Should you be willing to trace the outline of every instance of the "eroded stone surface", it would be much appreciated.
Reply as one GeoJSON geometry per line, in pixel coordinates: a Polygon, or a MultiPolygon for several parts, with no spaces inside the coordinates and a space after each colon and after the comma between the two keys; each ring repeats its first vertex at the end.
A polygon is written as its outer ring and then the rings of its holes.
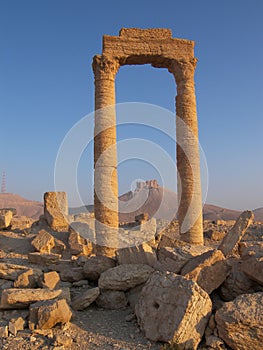
{"type": "Polygon", "coordinates": [[[65,192],[46,192],[44,195],[44,216],[48,224],[53,230],[58,231],[68,230],[69,223],[67,219],[68,213],[68,208],[67,197],[65,192]]]}
{"type": "Polygon", "coordinates": [[[212,310],[212,304],[208,294],[204,291],[194,282],[176,274],[168,272],[164,273],[157,271],[150,278],[142,290],[138,303],[135,308],[136,315],[140,326],[148,339],[156,341],[161,341],[174,343],[181,349],[196,349],[203,335],[212,310]]]}
{"type": "Polygon", "coordinates": [[[84,264],[83,271],[85,275],[89,280],[96,281],[98,280],[102,272],[103,272],[111,268],[115,267],[116,263],[114,260],[108,257],[102,256],[91,256],[84,264]]]}
{"type": "Polygon", "coordinates": [[[129,247],[117,250],[116,253],[117,260],[119,264],[147,264],[151,266],[154,266],[157,261],[156,253],[155,252],[147,243],[143,243],[142,245],[129,247]]]}
{"type": "Polygon", "coordinates": [[[50,253],[52,248],[55,246],[55,241],[53,236],[45,230],[43,229],[41,230],[40,230],[36,237],[33,239],[31,243],[35,249],[37,251],[41,253],[50,253]]]}
{"type": "Polygon", "coordinates": [[[76,310],[83,310],[85,309],[96,300],[100,293],[100,291],[98,287],[94,288],[93,288],[85,290],[75,298],[73,300],[71,304],[72,308],[76,310]]]}

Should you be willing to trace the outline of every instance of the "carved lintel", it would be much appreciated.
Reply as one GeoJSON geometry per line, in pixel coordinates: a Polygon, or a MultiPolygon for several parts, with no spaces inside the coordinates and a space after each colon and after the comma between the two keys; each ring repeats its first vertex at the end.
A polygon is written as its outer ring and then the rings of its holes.
{"type": "Polygon", "coordinates": [[[95,57],[94,55],[92,66],[95,77],[96,80],[105,79],[114,80],[120,66],[119,61],[112,57],[110,57],[103,55],[96,55],[95,57]]]}
{"type": "Polygon", "coordinates": [[[178,84],[183,81],[193,80],[194,78],[195,69],[197,64],[198,58],[194,58],[190,60],[170,60],[170,63],[168,68],[169,72],[173,74],[175,78],[177,84],[178,84]]]}

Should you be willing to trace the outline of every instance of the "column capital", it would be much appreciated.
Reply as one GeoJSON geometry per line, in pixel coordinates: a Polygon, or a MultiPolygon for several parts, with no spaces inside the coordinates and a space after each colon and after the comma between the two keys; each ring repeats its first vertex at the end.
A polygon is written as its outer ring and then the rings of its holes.
{"type": "Polygon", "coordinates": [[[198,59],[197,58],[193,58],[189,60],[171,60],[168,68],[169,72],[173,74],[175,78],[177,84],[178,84],[183,81],[187,81],[194,78],[194,74],[198,59]]]}
{"type": "Polygon", "coordinates": [[[116,73],[117,73],[120,66],[119,61],[115,58],[103,55],[96,55],[93,57],[93,61],[92,66],[95,77],[96,80],[104,79],[115,80],[116,73]]]}

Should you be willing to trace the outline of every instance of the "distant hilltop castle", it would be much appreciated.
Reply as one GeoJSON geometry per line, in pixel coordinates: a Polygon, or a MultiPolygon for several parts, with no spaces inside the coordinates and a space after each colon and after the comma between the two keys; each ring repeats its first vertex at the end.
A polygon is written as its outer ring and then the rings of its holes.
{"type": "Polygon", "coordinates": [[[156,189],[160,187],[156,179],[152,179],[154,180],[148,180],[144,182],[142,181],[136,182],[136,188],[134,192],[138,192],[143,189],[147,189],[156,188],[156,189]]]}

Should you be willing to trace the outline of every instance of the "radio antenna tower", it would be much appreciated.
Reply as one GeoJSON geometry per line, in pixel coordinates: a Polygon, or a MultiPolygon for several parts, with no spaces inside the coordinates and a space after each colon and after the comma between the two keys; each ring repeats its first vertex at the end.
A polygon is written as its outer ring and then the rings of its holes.
{"type": "Polygon", "coordinates": [[[1,192],[2,193],[6,193],[6,175],[5,171],[3,171],[2,176],[1,192]]]}

